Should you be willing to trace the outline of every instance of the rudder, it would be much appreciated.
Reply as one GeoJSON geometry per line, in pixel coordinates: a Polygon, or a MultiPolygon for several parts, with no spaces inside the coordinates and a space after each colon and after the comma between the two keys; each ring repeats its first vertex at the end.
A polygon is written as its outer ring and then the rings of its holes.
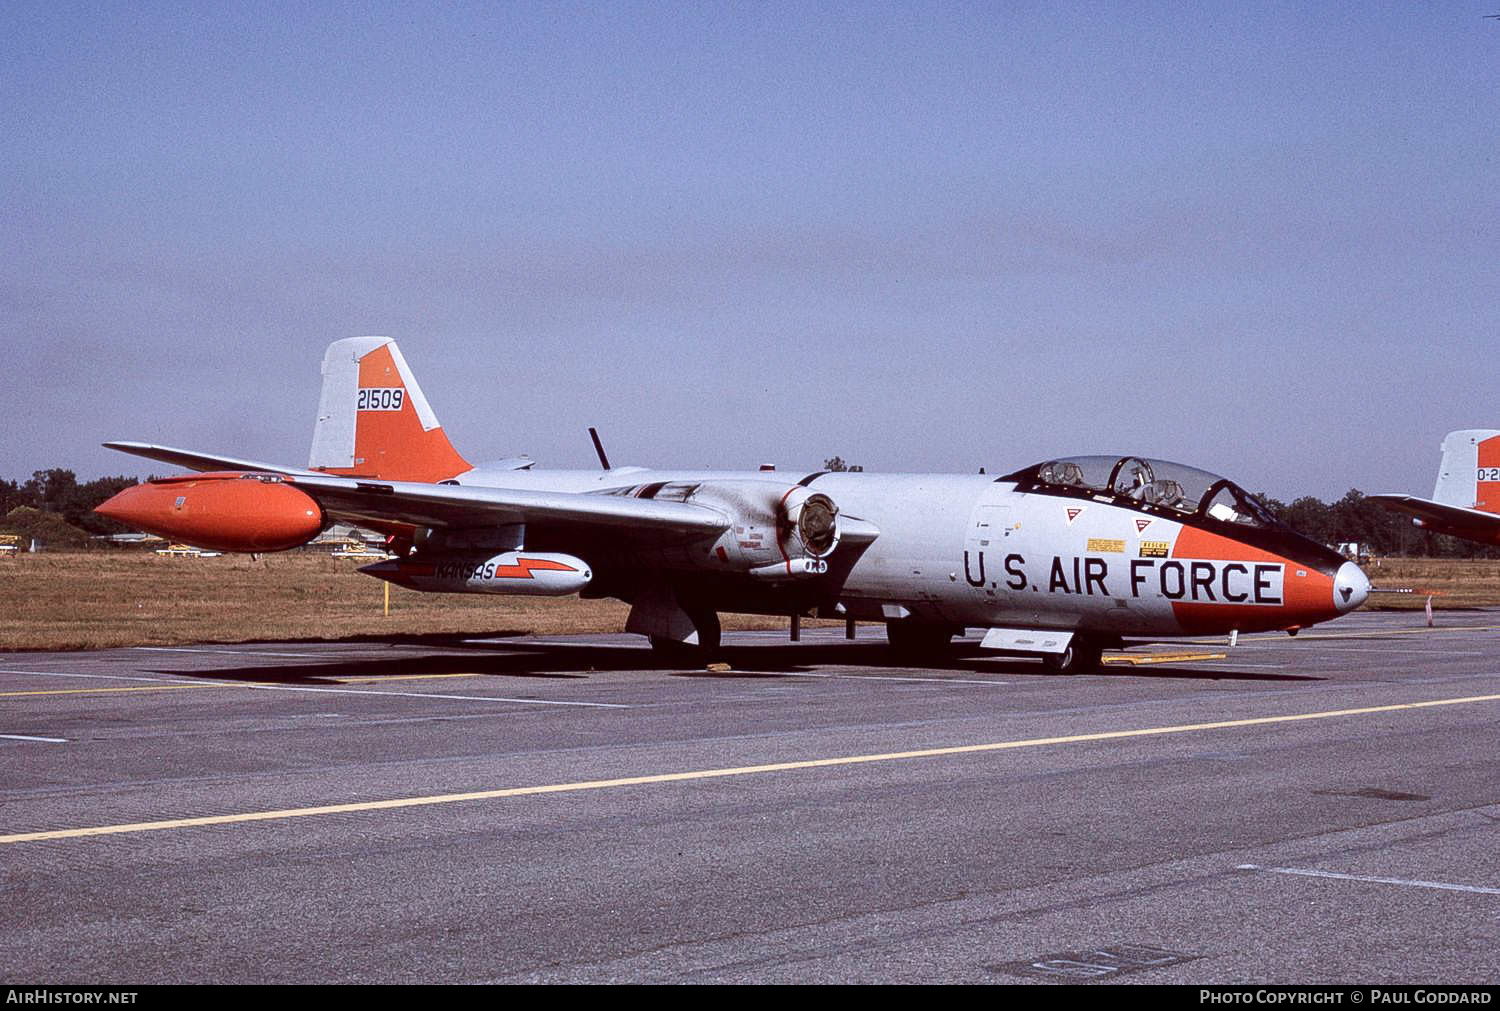
{"type": "Polygon", "coordinates": [[[1462,430],[1448,433],[1441,444],[1442,456],[1433,498],[1438,503],[1500,514],[1500,430],[1462,430]]]}
{"type": "Polygon", "coordinates": [[[308,469],[342,475],[425,482],[446,480],[473,468],[452,446],[394,340],[387,337],[354,337],[336,341],[327,348],[322,366],[323,382],[308,469]]]}

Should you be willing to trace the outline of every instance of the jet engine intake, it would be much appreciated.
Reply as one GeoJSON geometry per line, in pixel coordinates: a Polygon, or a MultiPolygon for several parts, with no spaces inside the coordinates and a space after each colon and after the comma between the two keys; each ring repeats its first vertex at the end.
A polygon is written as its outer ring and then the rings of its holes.
{"type": "Polygon", "coordinates": [[[783,500],[782,507],[787,532],[797,540],[806,554],[814,558],[826,558],[838,547],[840,533],[837,520],[838,508],[826,494],[810,492],[805,487],[799,486],[783,500]]]}
{"type": "Polygon", "coordinates": [[[800,485],[791,486],[759,481],[728,482],[704,482],[697,487],[687,501],[716,508],[730,519],[732,525],[709,547],[710,566],[746,573],[755,579],[771,581],[814,577],[828,572],[827,558],[837,549],[840,539],[839,508],[829,496],[800,485]]]}

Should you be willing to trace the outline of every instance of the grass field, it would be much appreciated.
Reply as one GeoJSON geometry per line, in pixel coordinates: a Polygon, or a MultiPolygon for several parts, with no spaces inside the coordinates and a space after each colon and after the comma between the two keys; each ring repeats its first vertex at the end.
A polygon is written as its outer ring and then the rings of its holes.
{"type": "MultiPolygon", "coordinates": [[[[149,552],[91,551],[0,556],[0,650],[64,650],[146,645],[450,634],[485,635],[623,631],[629,606],[614,600],[421,593],[390,586],[390,616],[382,615],[385,583],[355,571],[364,562],[308,552],[277,553],[254,560],[241,554],[207,558],[165,558],[149,552]]],[[[787,619],[724,615],[723,624],[729,629],[786,627],[787,619]]]]}
{"type": "Polygon", "coordinates": [[[1433,607],[1437,609],[1500,606],[1500,561],[1492,560],[1387,558],[1371,560],[1363,567],[1375,587],[1382,590],[1409,588],[1418,591],[1411,594],[1375,593],[1370,596],[1365,609],[1419,609],[1425,606],[1426,594],[1433,593],[1433,607]]]}
{"type": "MultiPolygon", "coordinates": [[[[302,551],[261,557],[163,558],[147,552],[93,551],[0,557],[0,650],[55,650],[197,643],[463,634],[476,636],[533,633],[614,632],[623,630],[629,607],[617,601],[419,593],[391,586],[389,616],[382,615],[384,583],[355,572],[360,563],[302,551]]],[[[1427,592],[1434,592],[1435,609],[1500,605],[1500,561],[1390,559],[1371,562],[1366,568],[1377,588],[1417,588],[1417,594],[1373,594],[1367,607],[1405,609],[1423,608],[1427,592]]],[[[725,629],[784,628],[786,618],[724,615],[725,629]]]]}

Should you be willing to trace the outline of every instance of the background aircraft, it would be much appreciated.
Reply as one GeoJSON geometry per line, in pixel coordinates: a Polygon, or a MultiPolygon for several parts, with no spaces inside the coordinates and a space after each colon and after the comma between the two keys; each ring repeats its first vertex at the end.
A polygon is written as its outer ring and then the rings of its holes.
{"type": "Polygon", "coordinates": [[[1429,530],[1487,544],[1500,544],[1500,430],[1462,430],[1448,433],[1442,442],[1439,472],[1432,498],[1426,499],[1398,494],[1384,494],[1369,496],[1387,508],[1413,515],[1415,524],[1429,530]]]}
{"type": "Polygon", "coordinates": [[[682,472],[606,466],[598,471],[536,471],[525,457],[473,467],[453,448],[394,341],[361,336],[328,347],[310,461],[305,469],[139,443],[105,443],[112,448],[207,473],[151,481],[122,491],[97,511],[128,524],[186,542],[229,551],[271,551],[300,546],[335,519],[384,530],[397,557],[360,571],[423,591],[614,596],[632,604],[627,626],[663,650],[718,648],[720,611],[883,621],[892,646],[915,655],[943,648],[966,627],[986,628],[986,647],[1041,656],[1055,669],[1073,673],[1096,666],[1101,650],[1132,638],[1300,628],[1344,614],[1364,602],[1370,584],[1358,567],[1281,524],[1234,482],[1194,468],[1131,456],[1091,456],[1049,461],[1002,476],[846,473],[682,472]]]}

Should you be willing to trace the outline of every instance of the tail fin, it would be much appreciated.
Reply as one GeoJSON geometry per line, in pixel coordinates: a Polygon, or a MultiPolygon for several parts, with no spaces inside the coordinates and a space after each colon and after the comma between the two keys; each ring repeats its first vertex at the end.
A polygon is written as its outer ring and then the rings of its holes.
{"type": "Polygon", "coordinates": [[[1433,497],[1438,503],[1500,514],[1500,430],[1463,430],[1449,433],[1442,442],[1442,459],[1433,497]]]}
{"type": "Polygon", "coordinates": [[[327,348],[322,367],[323,383],[308,469],[343,475],[426,482],[441,482],[473,468],[451,445],[394,340],[384,337],[355,337],[336,341],[327,348]]]}

